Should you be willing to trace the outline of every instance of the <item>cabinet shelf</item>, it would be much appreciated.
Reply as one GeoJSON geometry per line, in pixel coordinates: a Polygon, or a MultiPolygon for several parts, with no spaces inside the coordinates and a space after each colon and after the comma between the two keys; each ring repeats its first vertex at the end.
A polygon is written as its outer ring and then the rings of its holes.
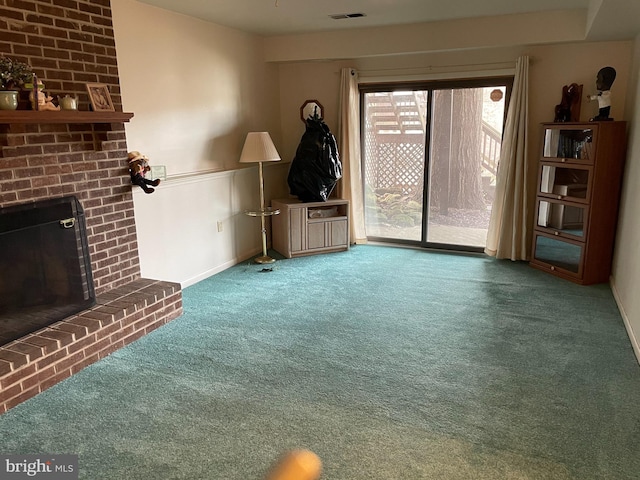
{"type": "Polygon", "coordinates": [[[310,223],[323,223],[329,221],[340,221],[338,220],[346,221],[348,217],[346,216],[341,215],[338,215],[334,216],[326,217],[308,218],[307,222],[310,223]]]}
{"type": "Polygon", "coordinates": [[[69,124],[88,124],[111,123],[122,123],[129,122],[134,115],[133,113],[119,112],[101,112],[64,110],[58,111],[9,110],[0,111],[0,124],[58,124],[62,123],[69,124]]]}

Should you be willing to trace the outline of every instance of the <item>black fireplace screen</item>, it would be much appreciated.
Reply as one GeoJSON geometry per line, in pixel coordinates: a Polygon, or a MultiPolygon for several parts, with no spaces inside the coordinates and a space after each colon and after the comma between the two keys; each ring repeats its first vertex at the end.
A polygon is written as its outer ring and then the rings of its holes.
{"type": "Polygon", "coordinates": [[[94,305],[95,297],[86,233],[84,212],[76,197],[70,196],[14,206],[0,208],[0,346],[94,305]]]}

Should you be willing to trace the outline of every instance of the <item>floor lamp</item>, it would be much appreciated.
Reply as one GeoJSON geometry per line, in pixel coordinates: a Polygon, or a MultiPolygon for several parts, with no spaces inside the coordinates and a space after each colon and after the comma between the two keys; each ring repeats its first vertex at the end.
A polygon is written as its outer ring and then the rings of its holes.
{"type": "Polygon", "coordinates": [[[266,221],[265,217],[278,214],[280,210],[275,210],[265,207],[264,193],[263,162],[271,162],[280,161],[281,159],[276,149],[268,132],[251,132],[247,134],[239,163],[259,163],[260,208],[259,211],[246,211],[245,213],[250,216],[259,216],[261,220],[262,244],[263,255],[259,257],[255,258],[255,262],[261,264],[272,263],[276,260],[267,255],[266,221]]]}

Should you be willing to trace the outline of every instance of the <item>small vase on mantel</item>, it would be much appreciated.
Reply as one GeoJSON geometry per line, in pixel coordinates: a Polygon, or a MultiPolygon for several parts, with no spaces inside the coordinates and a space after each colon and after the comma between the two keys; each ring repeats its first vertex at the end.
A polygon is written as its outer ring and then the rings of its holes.
{"type": "Polygon", "coordinates": [[[0,110],[16,110],[18,106],[18,91],[12,90],[0,90],[0,110]]]}

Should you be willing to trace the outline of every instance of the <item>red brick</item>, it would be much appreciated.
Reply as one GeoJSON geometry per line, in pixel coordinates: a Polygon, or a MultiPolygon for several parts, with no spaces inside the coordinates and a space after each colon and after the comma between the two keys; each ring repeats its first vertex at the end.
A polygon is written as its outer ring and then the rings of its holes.
{"type": "Polygon", "coordinates": [[[44,354],[42,347],[41,347],[20,341],[15,341],[5,346],[8,350],[27,355],[27,361],[32,362],[38,358],[42,357],[44,354]]]}
{"type": "Polygon", "coordinates": [[[28,358],[26,354],[18,353],[12,351],[5,348],[0,348],[0,359],[10,363],[13,371],[24,365],[28,364],[28,358]]]}
{"type": "Polygon", "coordinates": [[[82,313],[78,316],[82,318],[87,318],[91,320],[96,320],[100,322],[100,328],[103,328],[111,324],[116,321],[116,315],[110,312],[106,312],[101,309],[92,309],[82,313]]]}
{"type": "Polygon", "coordinates": [[[45,5],[39,4],[37,7],[37,12],[51,16],[65,17],[65,9],[61,8],[54,7],[50,5],[45,5]]]}
{"type": "Polygon", "coordinates": [[[97,341],[97,335],[93,334],[86,337],[81,340],[77,341],[67,347],[69,354],[73,354],[77,351],[82,350],[89,346],[93,344],[97,341]]]}
{"type": "Polygon", "coordinates": [[[153,323],[152,323],[145,328],[145,334],[147,334],[164,325],[164,323],[161,318],[161,320],[158,320],[153,323]]]}
{"type": "Polygon", "coordinates": [[[45,355],[52,353],[57,350],[61,348],[62,346],[58,340],[42,336],[38,334],[30,335],[21,340],[27,343],[32,344],[42,348],[45,355]]]}
{"type": "Polygon", "coordinates": [[[8,388],[4,389],[0,392],[0,403],[3,403],[21,393],[22,392],[22,388],[20,384],[16,384],[8,388]]]}
{"type": "Polygon", "coordinates": [[[24,391],[31,389],[34,386],[39,386],[42,381],[54,375],[55,373],[55,369],[53,366],[49,366],[49,367],[45,369],[34,374],[24,378],[21,383],[24,391]]]}
{"type": "Polygon", "coordinates": [[[89,357],[95,354],[97,354],[105,348],[111,343],[110,338],[106,337],[90,346],[87,347],[84,351],[86,357],[89,357]]]}
{"type": "Polygon", "coordinates": [[[66,370],[70,370],[71,367],[85,358],[84,352],[80,351],[72,355],[66,357],[56,364],[54,366],[57,374],[66,370]]]}
{"type": "Polygon", "coordinates": [[[40,383],[40,390],[43,391],[47,389],[65,379],[71,376],[71,370],[70,368],[57,373],[53,376],[45,380],[40,383]]]}
{"type": "Polygon", "coordinates": [[[110,336],[114,333],[122,329],[122,323],[120,321],[107,325],[108,326],[102,328],[96,332],[97,338],[104,338],[110,336]]]}
{"type": "Polygon", "coordinates": [[[92,318],[82,314],[81,314],[66,320],[65,323],[82,326],[87,329],[88,333],[92,333],[98,330],[101,326],[100,320],[92,318]]]}
{"type": "Polygon", "coordinates": [[[50,328],[54,330],[58,330],[67,333],[71,333],[73,336],[73,340],[76,341],[88,335],[88,329],[86,326],[74,324],[63,321],[50,326],[50,328]]]}
{"type": "Polygon", "coordinates": [[[0,360],[0,378],[4,377],[11,374],[12,370],[10,362],[4,361],[5,360],[0,360]]]}
{"type": "Polygon", "coordinates": [[[0,387],[3,391],[8,388],[12,385],[19,382],[23,379],[35,373],[36,369],[35,364],[31,364],[10,374],[6,376],[0,380],[0,387]]]}
{"type": "Polygon", "coordinates": [[[19,395],[10,400],[5,403],[6,408],[9,409],[37,395],[41,391],[39,385],[27,391],[24,391],[19,395]]]}
{"type": "Polygon", "coordinates": [[[146,333],[144,329],[140,329],[142,330],[138,330],[127,336],[122,339],[125,345],[127,345],[133,342],[146,335],[146,333]]]}
{"type": "Polygon", "coordinates": [[[97,355],[88,358],[84,357],[78,362],[71,366],[71,374],[74,375],[83,369],[99,360],[99,359],[97,355]]]}
{"type": "Polygon", "coordinates": [[[115,332],[111,335],[111,339],[112,343],[114,343],[129,335],[135,331],[135,329],[133,325],[129,325],[115,332]]]}
{"type": "Polygon", "coordinates": [[[124,342],[121,340],[113,344],[111,344],[107,346],[98,352],[100,359],[104,358],[114,352],[118,350],[124,346],[124,342]]]}
{"type": "Polygon", "coordinates": [[[28,11],[36,11],[36,6],[33,1],[17,0],[10,0],[6,2],[6,6],[17,9],[28,11]]]}
{"type": "Polygon", "coordinates": [[[58,343],[61,347],[65,347],[73,342],[74,338],[72,333],[68,332],[64,332],[59,330],[55,330],[48,328],[39,332],[39,336],[41,336],[46,338],[50,338],[58,341],[58,343]]]}
{"type": "MultiPolygon", "coordinates": [[[[9,19],[20,20],[20,21],[24,20],[24,13],[19,11],[11,10],[3,8],[0,8],[0,16],[9,19]]],[[[5,36],[4,31],[1,37],[2,40],[9,41],[13,43],[24,43],[24,41],[20,42],[16,42],[13,37],[5,36]]]]}
{"type": "Polygon", "coordinates": [[[68,355],[68,352],[65,348],[45,357],[37,362],[36,361],[36,366],[38,370],[42,370],[60,360],[68,355]]]}

